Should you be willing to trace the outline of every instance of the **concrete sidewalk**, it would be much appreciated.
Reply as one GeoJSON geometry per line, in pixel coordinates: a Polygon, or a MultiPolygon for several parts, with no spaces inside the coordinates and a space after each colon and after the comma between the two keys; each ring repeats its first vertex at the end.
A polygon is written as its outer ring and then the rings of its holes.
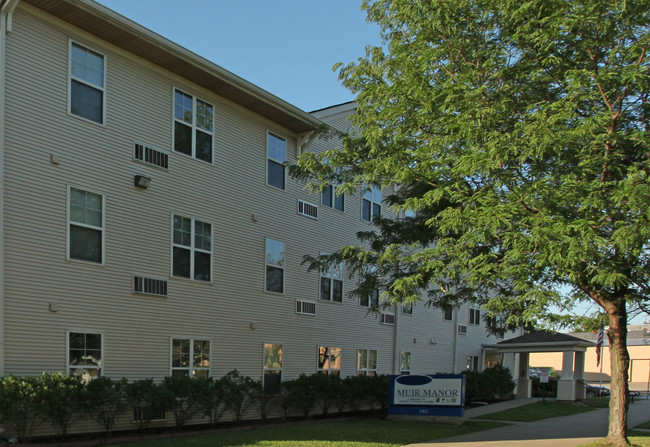
{"type": "MultiPolygon", "coordinates": [[[[407,447],[513,447],[517,446],[544,447],[572,447],[594,441],[607,435],[609,408],[603,408],[583,413],[531,422],[515,422],[511,425],[490,430],[462,435],[425,443],[411,444],[407,447]]],[[[488,406],[471,409],[466,412],[466,419],[470,419],[484,414],[496,412],[541,400],[542,399],[519,399],[488,406]]],[[[638,400],[630,406],[628,417],[628,424],[630,428],[650,420],[650,400],[638,400]]]]}

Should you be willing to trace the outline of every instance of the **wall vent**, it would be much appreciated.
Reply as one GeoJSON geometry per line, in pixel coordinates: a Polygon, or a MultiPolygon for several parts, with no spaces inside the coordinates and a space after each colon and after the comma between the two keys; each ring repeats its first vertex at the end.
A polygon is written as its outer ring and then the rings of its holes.
{"type": "Polygon", "coordinates": [[[141,276],[133,276],[133,291],[134,293],[150,295],[163,296],[167,296],[167,281],[165,280],[141,276]]]}
{"type": "Polygon", "coordinates": [[[385,313],[381,313],[381,322],[382,324],[393,325],[395,324],[395,315],[393,314],[385,313]]]}
{"type": "Polygon", "coordinates": [[[467,325],[460,325],[459,323],[458,328],[458,333],[461,334],[467,334],[467,325]]]}
{"type": "Polygon", "coordinates": [[[134,150],[134,158],[139,161],[155,166],[165,169],[168,169],[168,153],[139,143],[135,143],[134,150]]]}
{"type": "Polygon", "coordinates": [[[298,213],[305,216],[315,219],[319,218],[318,217],[318,207],[310,203],[300,200],[298,200],[298,213]]]}
{"type": "Polygon", "coordinates": [[[166,420],[166,411],[158,407],[144,406],[133,406],[133,422],[148,421],[162,421],[166,420]]]}
{"type": "Polygon", "coordinates": [[[317,303],[308,301],[296,300],[296,313],[301,314],[311,315],[315,315],[316,313],[316,304],[317,303]]]}

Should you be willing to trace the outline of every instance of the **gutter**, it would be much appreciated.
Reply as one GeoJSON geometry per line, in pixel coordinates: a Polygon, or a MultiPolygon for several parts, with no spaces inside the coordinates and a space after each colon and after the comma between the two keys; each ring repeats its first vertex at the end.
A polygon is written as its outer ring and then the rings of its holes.
{"type": "Polygon", "coordinates": [[[19,0],[0,0],[0,108],[0,377],[5,376],[4,321],[5,323],[4,310],[4,301],[5,296],[4,287],[5,278],[4,235],[4,200],[5,196],[4,185],[4,165],[5,143],[5,106],[6,48],[6,35],[12,31],[12,16],[18,4],[19,0]]]}

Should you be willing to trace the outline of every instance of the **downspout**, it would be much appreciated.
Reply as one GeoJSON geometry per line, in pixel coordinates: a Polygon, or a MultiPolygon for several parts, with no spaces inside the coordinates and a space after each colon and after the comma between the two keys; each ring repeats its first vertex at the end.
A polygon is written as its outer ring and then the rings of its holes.
{"type": "Polygon", "coordinates": [[[0,0],[0,377],[5,376],[4,321],[4,300],[5,294],[4,290],[5,276],[4,242],[5,238],[4,227],[4,200],[5,196],[4,183],[4,164],[5,142],[5,108],[6,56],[6,35],[12,31],[12,16],[15,9],[18,4],[19,0],[0,0]]]}
{"type": "Polygon", "coordinates": [[[458,314],[460,309],[455,306],[453,308],[453,340],[452,363],[452,374],[456,374],[457,350],[458,324],[458,314]]]}
{"type": "Polygon", "coordinates": [[[398,341],[398,333],[399,319],[398,314],[400,313],[398,310],[399,306],[394,304],[395,319],[394,326],[393,349],[393,375],[400,375],[400,363],[401,359],[398,350],[399,346],[398,341]]]}

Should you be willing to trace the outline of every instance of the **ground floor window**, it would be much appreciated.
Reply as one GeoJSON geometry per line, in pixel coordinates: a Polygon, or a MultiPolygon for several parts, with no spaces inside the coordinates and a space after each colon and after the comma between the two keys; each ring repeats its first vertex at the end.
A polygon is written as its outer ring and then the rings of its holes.
{"type": "Polygon", "coordinates": [[[278,394],[281,392],[282,370],[282,361],[283,349],[281,344],[264,344],[264,370],[263,383],[265,394],[278,394]]]}
{"type": "Polygon", "coordinates": [[[467,370],[478,371],[479,369],[479,357],[477,356],[471,356],[471,355],[467,357],[467,370]]]}
{"type": "Polygon", "coordinates": [[[200,378],[207,378],[210,374],[210,341],[206,340],[186,339],[172,339],[171,346],[171,370],[172,376],[186,376],[200,378]]]}
{"type": "Polygon", "coordinates": [[[318,370],[319,373],[327,375],[340,375],[341,363],[341,348],[337,347],[323,347],[319,347],[318,370]]]}
{"type": "Polygon", "coordinates": [[[68,332],[68,370],[69,374],[81,378],[82,382],[86,383],[95,378],[100,376],[103,365],[102,357],[103,349],[103,345],[102,334],[98,333],[72,332],[68,332]]]}
{"type": "Polygon", "coordinates": [[[400,374],[405,375],[410,375],[411,367],[411,353],[409,352],[401,352],[400,355],[400,374]]]}
{"type": "Polygon", "coordinates": [[[365,349],[358,349],[358,375],[368,375],[373,376],[377,374],[377,350],[365,349]]]}

